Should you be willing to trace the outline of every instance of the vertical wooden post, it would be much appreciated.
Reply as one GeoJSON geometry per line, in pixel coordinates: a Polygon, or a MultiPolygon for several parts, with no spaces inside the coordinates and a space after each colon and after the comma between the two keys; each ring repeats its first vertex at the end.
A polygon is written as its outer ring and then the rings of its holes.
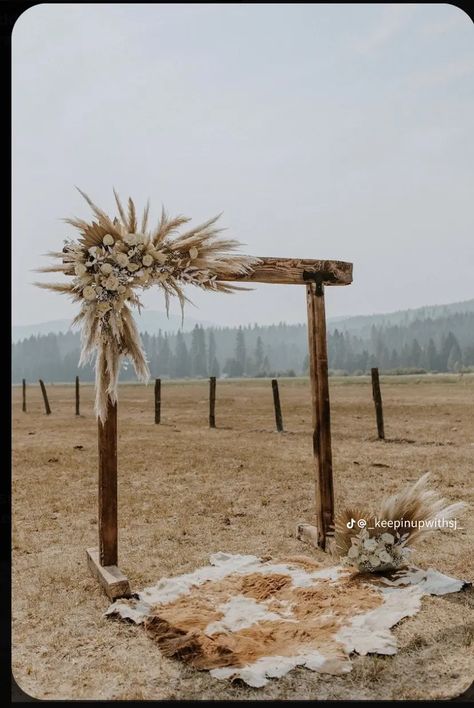
{"type": "Polygon", "coordinates": [[[274,404],[275,413],[276,427],[278,432],[283,432],[283,425],[280,400],[279,394],[278,383],[277,379],[272,379],[273,400],[274,404]]]}
{"type": "Polygon", "coordinates": [[[25,412],[26,412],[26,380],[24,379],[22,379],[22,411],[25,412]]]}
{"type": "Polygon", "coordinates": [[[210,382],[209,399],[209,428],[216,428],[215,419],[215,412],[216,390],[216,376],[211,376],[209,382],[210,382]]]}
{"type": "Polygon", "coordinates": [[[378,439],[385,440],[384,427],[383,410],[378,368],[371,368],[372,390],[375,408],[377,425],[378,435],[378,439]]]}
{"type": "Polygon", "coordinates": [[[47,415],[51,414],[51,410],[49,404],[48,398],[45,386],[43,381],[40,378],[39,382],[41,389],[43,397],[45,407],[45,411],[47,415]]]}
{"type": "Polygon", "coordinates": [[[98,421],[99,484],[99,493],[98,497],[99,509],[98,529],[99,533],[99,560],[101,566],[117,565],[118,546],[117,513],[117,406],[108,397],[107,408],[107,417],[104,423],[98,421]]]}
{"type": "Polygon", "coordinates": [[[157,378],[155,379],[154,398],[155,424],[160,424],[161,418],[161,379],[157,378]]]}
{"type": "Polygon", "coordinates": [[[316,489],[318,544],[322,549],[327,549],[329,539],[334,536],[334,493],[333,486],[329,391],[324,286],[321,282],[308,282],[307,289],[308,330],[313,427],[313,453],[317,462],[318,474],[316,489]]]}
{"type": "Polygon", "coordinates": [[[76,416],[80,416],[80,395],[79,382],[79,378],[80,377],[76,376],[75,381],[75,412],[76,416]]]}

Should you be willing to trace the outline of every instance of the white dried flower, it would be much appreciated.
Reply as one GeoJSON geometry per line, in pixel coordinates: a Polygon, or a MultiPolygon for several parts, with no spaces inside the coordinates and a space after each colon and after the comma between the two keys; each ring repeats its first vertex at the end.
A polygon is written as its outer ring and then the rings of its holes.
{"type": "Polygon", "coordinates": [[[127,245],[134,246],[138,243],[137,235],[133,233],[127,233],[123,238],[124,241],[127,245]]]}
{"type": "Polygon", "coordinates": [[[111,274],[104,283],[106,288],[110,291],[116,291],[119,285],[119,281],[117,277],[113,274],[111,274]]]}
{"type": "Polygon", "coordinates": [[[385,550],[383,550],[378,553],[378,556],[382,562],[387,563],[391,563],[392,561],[392,556],[385,550]]]}
{"type": "Polygon", "coordinates": [[[103,244],[106,246],[110,246],[114,245],[114,238],[109,234],[105,234],[103,238],[103,244]]]}
{"type": "Polygon", "coordinates": [[[80,277],[86,274],[87,270],[85,265],[82,263],[77,263],[75,266],[74,271],[75,269],[75,274],[80,277]]]}
{"type": "Polygon", "coordinates": [[[118,291],[120,294],[124,294],[127,290],[126,286],[122,285],[119,285],[118,290],[118,291]]]}
{"type": "Polygon", "coordinates": [[[382,542],[389,544],[394,544],[395,540],[394,536],[391,534],[387,532],[385,532],[380,536],[382,542]]]}
{"type": "Polygon", "coordinates": [[[189,251],[189,255],[191,259],[195,259],[198,257],[199,253],[198,249],[196,247],[192,247],[189,251]]]}
{"type": "Polygon", "coordinates": [[[97,310],[102,314],[108,311],[112,308],[112,305],[107,301],[100,301],[97,306],[97,310]]]}
{"type": "Polygon", "coordinates": [[[120,267],[125,267],[127,266],[129,262],[129,258],[128,257],[125,253],[117,253],[116,256],[116,261],[120,267]]]}
{"type": "Polygon", "coordinates": [[[96,298],[96,294],[94,288],[90,286],[85,286],[82,292],[83,297],[87,300],[91,301],[95,299],[96,298]]]}
{"type": "Polygon", "coordinates": [[[103,289],[99,284],[95,289],[97,296],[99,296],[103,293],[103,289]]]}
{"type": "Polygon", "coordinates": [[[94,256],[97,254],[98,248],[97,246],[92,246],[88,248],[89,255],[90,253],[93,257],[94,256]]]}
{"type": "Polygon", "coordinates": [[[368,557],[368,564],[369,562],[372,567],[377,567],[381,565],[381,561],[379,557],[373,554],[368,557]]]}
{"type": "Polygon", "coordinates": [[[138,270],[140,266],[137,264],[132,262],[130,263],[129,263],[127,267],[130,272],[134,272],[138,270]]]}
{"type": "Polygon", "coordinates": [[[103,263],[100,269],[103,274],[105,275],[109,275],[112,273],[113,269],[112,265],[109,263],[103,263]]]}
{"type": "Polygon", "coordinates": [[[144,266],[151,266],[153,263],[153,258],[151,255],[147,254],[143,256],[142,262],[144,266]]]}
{"type": "Polygon", "coordinates": [[[357,545],[353,545],[349,550],[348,553],[348,557],[351,558],[355,558],[358,556],[359,552],[357,545]]]}
{"type": "Polygon", "coordinates": [[[364,548],[370,551],[374,551],[377,547],[377,543],[373,538],[369,538],[365,540],[364,539],[363,546],[364,548]]]}

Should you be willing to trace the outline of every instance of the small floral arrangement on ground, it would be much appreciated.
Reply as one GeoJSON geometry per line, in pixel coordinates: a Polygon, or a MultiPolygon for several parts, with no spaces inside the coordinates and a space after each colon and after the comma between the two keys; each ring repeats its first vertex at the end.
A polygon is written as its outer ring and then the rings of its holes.
{"type": "Polygon", "coordinates": [[[344,508],[337,513],[335,519],[335,548],[343,563],[348,565],[360,572],[389,572],[407,565],[415,543],[436,528],[440,528],[437,522],[445,522],[466,508],[466,504],[462,502],[449,503],[429,486],[430,473],[425,473],[416,482],[397,493],[383,499],[376,514],[370,510],[353,507],[344,508]],[[404,529],[401,534],[397,529],[404,529]]]}
{"type": "Polygon", "coordinates": [[[36,283],[40,287],[67,294],[81,304],[80,311],[72,324],[82,324],[82,347],[80,365],[96,356],[96,412],[102,421],[106,419],[107,397],[116,402],[119,369],[123,357],[132,359],[138,377],[147,381],[149,372],[139,335],[129,306],[141,307],[137,291],[158,284],[164,294],[167,313],[171,297],[176,296],[183,310],[187,298],[182,290],[185,285],[193,285],[203,289],[229,293],[244,288],[227,282],[225,278],[246,275],[259,260],[232,252],[240,245],[236,240],[220,238],[221,228],[215,228],[218,216],[179,234],[179,229],[191,219],[183,216],[170,218],[163,208],[159,224],[153,229],[148,229],[148,204],[139,225],[134,202],[129,198],[127,212],[123,207],[118,196],[114,191],[119,216],[111,218],[91,201],[87,195],[80,191],[96,216],[96,221],[87,222],[78,218],[64,220],[80,232],[80,238],[66,240],[62,251],[47,254],[59,260],[59,264],[38,269],[42,272],[60,272],[72,277],[69,283],[36,283]]]}
{"type": "Polygon", "coordinates": [[[357,535],[351,537],[351,546],[344,560],[346,565],[355,566],[359,572],[381,572],[394,570],[406,565],[412,549],[405,546],[408,539],[408,533],[401,536],[397,531],[393,534],[386,532],[376,536],[370,536],[367,529],[362,529],[357,535]]]}

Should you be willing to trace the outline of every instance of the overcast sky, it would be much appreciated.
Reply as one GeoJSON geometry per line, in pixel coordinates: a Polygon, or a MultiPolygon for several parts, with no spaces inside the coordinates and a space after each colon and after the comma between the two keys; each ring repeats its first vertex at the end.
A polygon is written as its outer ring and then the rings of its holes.
{"type": "MultiPolygon", "coordinates": [[[[93,5],[43,4],[30,9],[18,19],[13,35],[13,324],[26,324],[73,316],[77,308],[63,296],[33,288],[32,281],[49,277],[30,272],[49,261],[40,254],[57,248],[74,232],[59,219],[66,216],[89,217],[89,209],[73,186],[78,185],[106,210],[113,210],[112,185],[125,198],[131,195],[141,207],[149,197],[156,219],[163,203],[171,213],[184,213],[198,222],[222,211],[228,234],[245,243],[243,251],[254,255],[338,259],[354,262],[354,285],[327,289],[328,315],[367,314],[474,298],[473,180],[474,176],[474,25],[466,14],[450,4],[426,5],[93,5]]],[[[258,285],[253,292],[228,296],[189,291],[199,309],[189,308],[191,317],[226,324],[305,321],[304,287],[258,285]]],[[[163,300],[157,287],[143,297],[146,307],[163,310],[163,300]]]]}

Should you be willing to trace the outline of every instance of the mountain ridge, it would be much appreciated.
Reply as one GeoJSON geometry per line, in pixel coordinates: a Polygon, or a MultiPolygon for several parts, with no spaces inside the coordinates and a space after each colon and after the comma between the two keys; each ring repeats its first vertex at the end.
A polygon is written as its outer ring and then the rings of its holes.
{"type": "MultiPolygon", "coordinates": [[[[386,325],[407,324],[418,319],[434,319],[455,313],[474,312],[474,299],[438,305],[424,306],[391,312],[366,315],[339,316],[328,319],[328,328],[331,332],[336,329],[353,333],[360,333],[367,332],[372,325],[386,325]]],[[[227,326],[185,316],[183,328],[180,316],[171,314],[168,319],[165,312],[154,310],[147,310],[136,316],[136,321],[140,332],[147,332],[151,334],[158,334],[160,328],[163,332],[174,333],[179,330],[187,332],[193,329],[196,324],[205,327],[221,328],[227,326]]],[[[13,325],[12,330],[12,341],[16,342],[39,334],[58,333],[70,331],[71,320],[59,319],[31,325],[13,325]]],[[[76,327],[73,331],[79,331],[76,327]]]]}

